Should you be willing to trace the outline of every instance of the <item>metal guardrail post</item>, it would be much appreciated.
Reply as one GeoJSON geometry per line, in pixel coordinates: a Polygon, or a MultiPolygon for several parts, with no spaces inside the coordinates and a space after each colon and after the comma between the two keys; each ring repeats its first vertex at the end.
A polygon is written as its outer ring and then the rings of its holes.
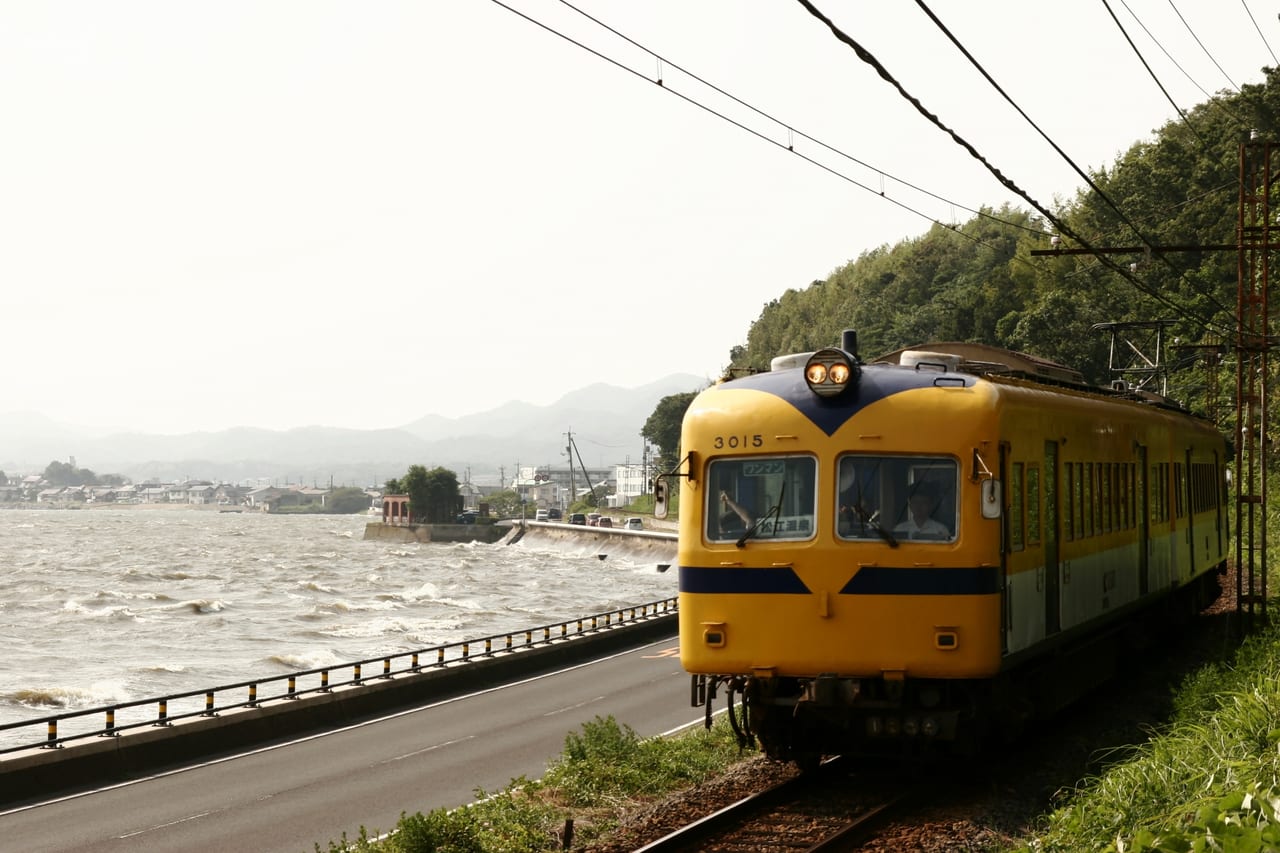
{"type": "Polygon", "coordinates": [[[115,727],[115,708],[109,708],[106,710],[105,729],[99,736],[106,737],[110,737],[119,736],[118,732],[114,731],[115,727]]]}
{"type": "Polygon", "coordinates": [[[201,716],[216,716],[214,709],[214,691],[211,690],[206,692],[205,697],[205,708],[201,716]]]}
{"type": "Polygon", "coordinates": [[[162,698],[158,702],[158,714],[156,722],[152,725],[163,727],[171,724],[167,718],[167,699],[162,698]]]}

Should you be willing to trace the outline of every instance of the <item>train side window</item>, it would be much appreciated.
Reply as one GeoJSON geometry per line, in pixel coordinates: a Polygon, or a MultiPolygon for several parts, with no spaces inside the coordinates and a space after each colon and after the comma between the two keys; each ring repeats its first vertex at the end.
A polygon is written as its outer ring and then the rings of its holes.
{"type": "Polygon", "coordinates": [[[1066,497],[1065,505],[1066,515],[1062,521],[1062,529],[1066,534],[1066,538],[1075,539],[1075,467],[1069,462],[1062,466],[1062,471],[1066,476],[1066,487],[1064,493],[1066,497]]]}
{"type": "Polygon", "coordinates": [[[1074,506],[1073,521],[1075,532],[1075,538],[1085,538],[1085,526],[1084,513],[1086,504],[1084,497],[1084,472],[1083,463],[1077,461],[1073,466],[1075,474],[1074,490],[1072,500],[1074,506]]]}
{"type": "Polygon", "coordinates": [[[1101,492],[1100,501],[1102,512],[1102,532],[1111,532],[1114,526],[1113,521],[1113,492],[1111,479],[1112,475],[1112,463],[1100,463],[1099,467],[1101,492]]]}
{"type": "Polygon", "coordinates": [[[1025,496],[1024,463],[1012,463],[1011,470],[1009,526],[1011,551],[1020,551],[1024,549],[1024,528],[1025,520],[1024,516],[1025,496]]]}
{"type": "Polygon", "coordinates": [[[1026,499],[1026,540],[1028,545],[1038,545],[1041,538],[1040,522],[1041,518],[1040,509],[1040,471],[1038,465],[1032,464],[1027,467],[1026,476],[1027,480],[1026,499]]]}
{"type": "Polygon", "coordinates": [[[1094,497],[1095,489],[1093,463],[1084,463],[1084,487],[1083,504],[1085,524],[1084,536],[1093,536],[1095,532],[1095,519],[1096,515],[1094,497]]]}

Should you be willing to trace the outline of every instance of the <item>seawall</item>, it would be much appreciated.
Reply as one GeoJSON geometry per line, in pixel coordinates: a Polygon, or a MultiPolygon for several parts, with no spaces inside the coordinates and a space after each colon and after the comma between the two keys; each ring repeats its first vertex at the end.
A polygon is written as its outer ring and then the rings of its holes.
{"type": "Polygon", "coordinates": [[[450,543],[479,541],[489,543],[498,542],[508,535],[511,528],[506,524],[391,524],[379,521],[367,522],[363,538],[367,540],[378,539],[407,542],[439,542],[450,543]]]}
{"type": "Polygon", "coordinates": [[[391,524],[380,522],[367,522],[363,538],[425,543],[431,542],[450,543],[475,541],[558,551],[577,556],[595,556],[602,560],[615,556],[642,562],[651,561],[660,566],[674,564],[677,548],[677,535],[674,529],[637,531],[621,528],[600,528],[551,522],[523,521],[504,521],[496,524],[391,524]]]}

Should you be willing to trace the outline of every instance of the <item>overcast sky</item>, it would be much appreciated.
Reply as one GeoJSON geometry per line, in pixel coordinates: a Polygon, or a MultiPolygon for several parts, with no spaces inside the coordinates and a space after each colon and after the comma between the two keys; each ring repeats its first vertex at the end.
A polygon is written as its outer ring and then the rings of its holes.
{"type": "MultiPolygon", "coordinates": [[[[0,1],[0,277],[5,293],[0,411],[35,411],[68,423],[172,433],[243,425],[279,429],[316,424],[357,428],[395,427],[430,413],[457,417],[517,399],[542,406],[595,381],[634,388],[675,372],[715,377],[767,302],[824,276],[865,251],[924,233],[932,220],[963,222],[971,208],[1017,200],[795,1],[577,0],[319,2],[0,1]],[[682,68],[777,120],[772,122],[681,72],[682,68]]],[[[1031,118],[1083,169],[1100,167],[1177,115],[1108,14],[1108,3],[1176,103],[1186,109],[1215,91],[1259,80],[1280,44],[1276,7],[1256,0],[1115,0],[1061,4],[1023,0],[931,0],[929,7],[1031,118]]],[[[1044,205],[1073,198],[1082,180],[910,2],[816,2],[930,109],[1044,205]]]]}

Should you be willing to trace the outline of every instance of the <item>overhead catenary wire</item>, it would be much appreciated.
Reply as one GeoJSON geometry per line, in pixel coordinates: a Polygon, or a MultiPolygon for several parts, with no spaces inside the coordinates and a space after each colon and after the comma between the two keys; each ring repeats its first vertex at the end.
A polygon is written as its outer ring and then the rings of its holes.
{"type": "MultiPolygon", "coordinates": [[[[932,11],[924,0],[916,0],[917,5],[1001,96],[1053,149],[1084,180],[1086,184],[1132,231],[1149,250],[1156,251],[1159,258],[1179,278],[1184,278],[1184,271],[1175,266],[1167,257],[1157,251],[1156,246],[1146,237],[1132,220],[1093,179],[1087,172],[1079,167],[1075,162],[1008,94],[932,11]]],[[[1201,290],[1201,294],[1216,306],[1219,311],[1229,316],[1233,313],[1212,294],[1201,290]]]]}
{"type": "MultiPolygon", "coordinates": [[[[883,188],[877,189],[795,148],[792,139],[797,135],[828,151],[931,198],[1008,227],[1042,235],[1042,230],[999,218],[985,211],[963,205],[895,176],[802,132],[674,63],[563,0],[564,5],[652,56],[658,64],[657,78],[652,78],[605,53],[500,0],[490,0],[495,5],[568,42],[625,72],[659,86],[671,94],[764,141],[790,153],[809,163],[926,221],[962,233],[959,229],[940,220],[885,192],[883,188]],[[664,69],[675,69],[692,79],[788,131],[788,141],[781,141],[673,87],[664,76],[664,69]]],[[[961,234],[966,238],[985,245],[971,236],[961,234]]]]}
{"type": "Polygon", "coordinates": [[[923,116],[941,130],[992,173],[1001,184],[1027,201],[1063,234],[1074,240],[1085,249],[1095,253],[1100,262],[1121,276],[1140,292],[1149,296],[1182,316],[1193,320],[1209,330],[1215,327],[1212,319],[1201,316],[1185,306],[1178,305],[1165,295],[1150,288],[1126,269],[1107,258],[1056,215],[1005,175],[970,143],[956,131],[944,123],[917,98],[909,92],[879,60],[840,28],[808,0],[796,0],[813,16],[824,24],[832,33],[834,37],[855,52],[859,59],[870,66],[923,116]]]}
{"type": "Polygon", "coordinates": [[[1272,58],[1273,62],[1280,64],[1280,59],[1277,58],[1261,28],[1258,24],[1247,4],[1246,0],[1241,0],[1241,3],[1265,47],[1266,47],[1272,58]]]}
{"type": "MultiPolygon", "coordinates": [[[[1208,91],[1177,61],[1154,35],[1138,15],[1130,8],[1125,0],[1119,0],[1122,6],[1170,61],[1202,94],[1209,103],[1224,113],[1242,128],[1248,128],[1244,121],[1226,108],[1221,99],[1214,96],[1208,91]]],[[[1103,4],[1135,53],[1162,92],[1190,127],[1194,128],[1185,114],[1177,105],[1130,37],[1110,6],[1103,0],[1103,4]]]]}

